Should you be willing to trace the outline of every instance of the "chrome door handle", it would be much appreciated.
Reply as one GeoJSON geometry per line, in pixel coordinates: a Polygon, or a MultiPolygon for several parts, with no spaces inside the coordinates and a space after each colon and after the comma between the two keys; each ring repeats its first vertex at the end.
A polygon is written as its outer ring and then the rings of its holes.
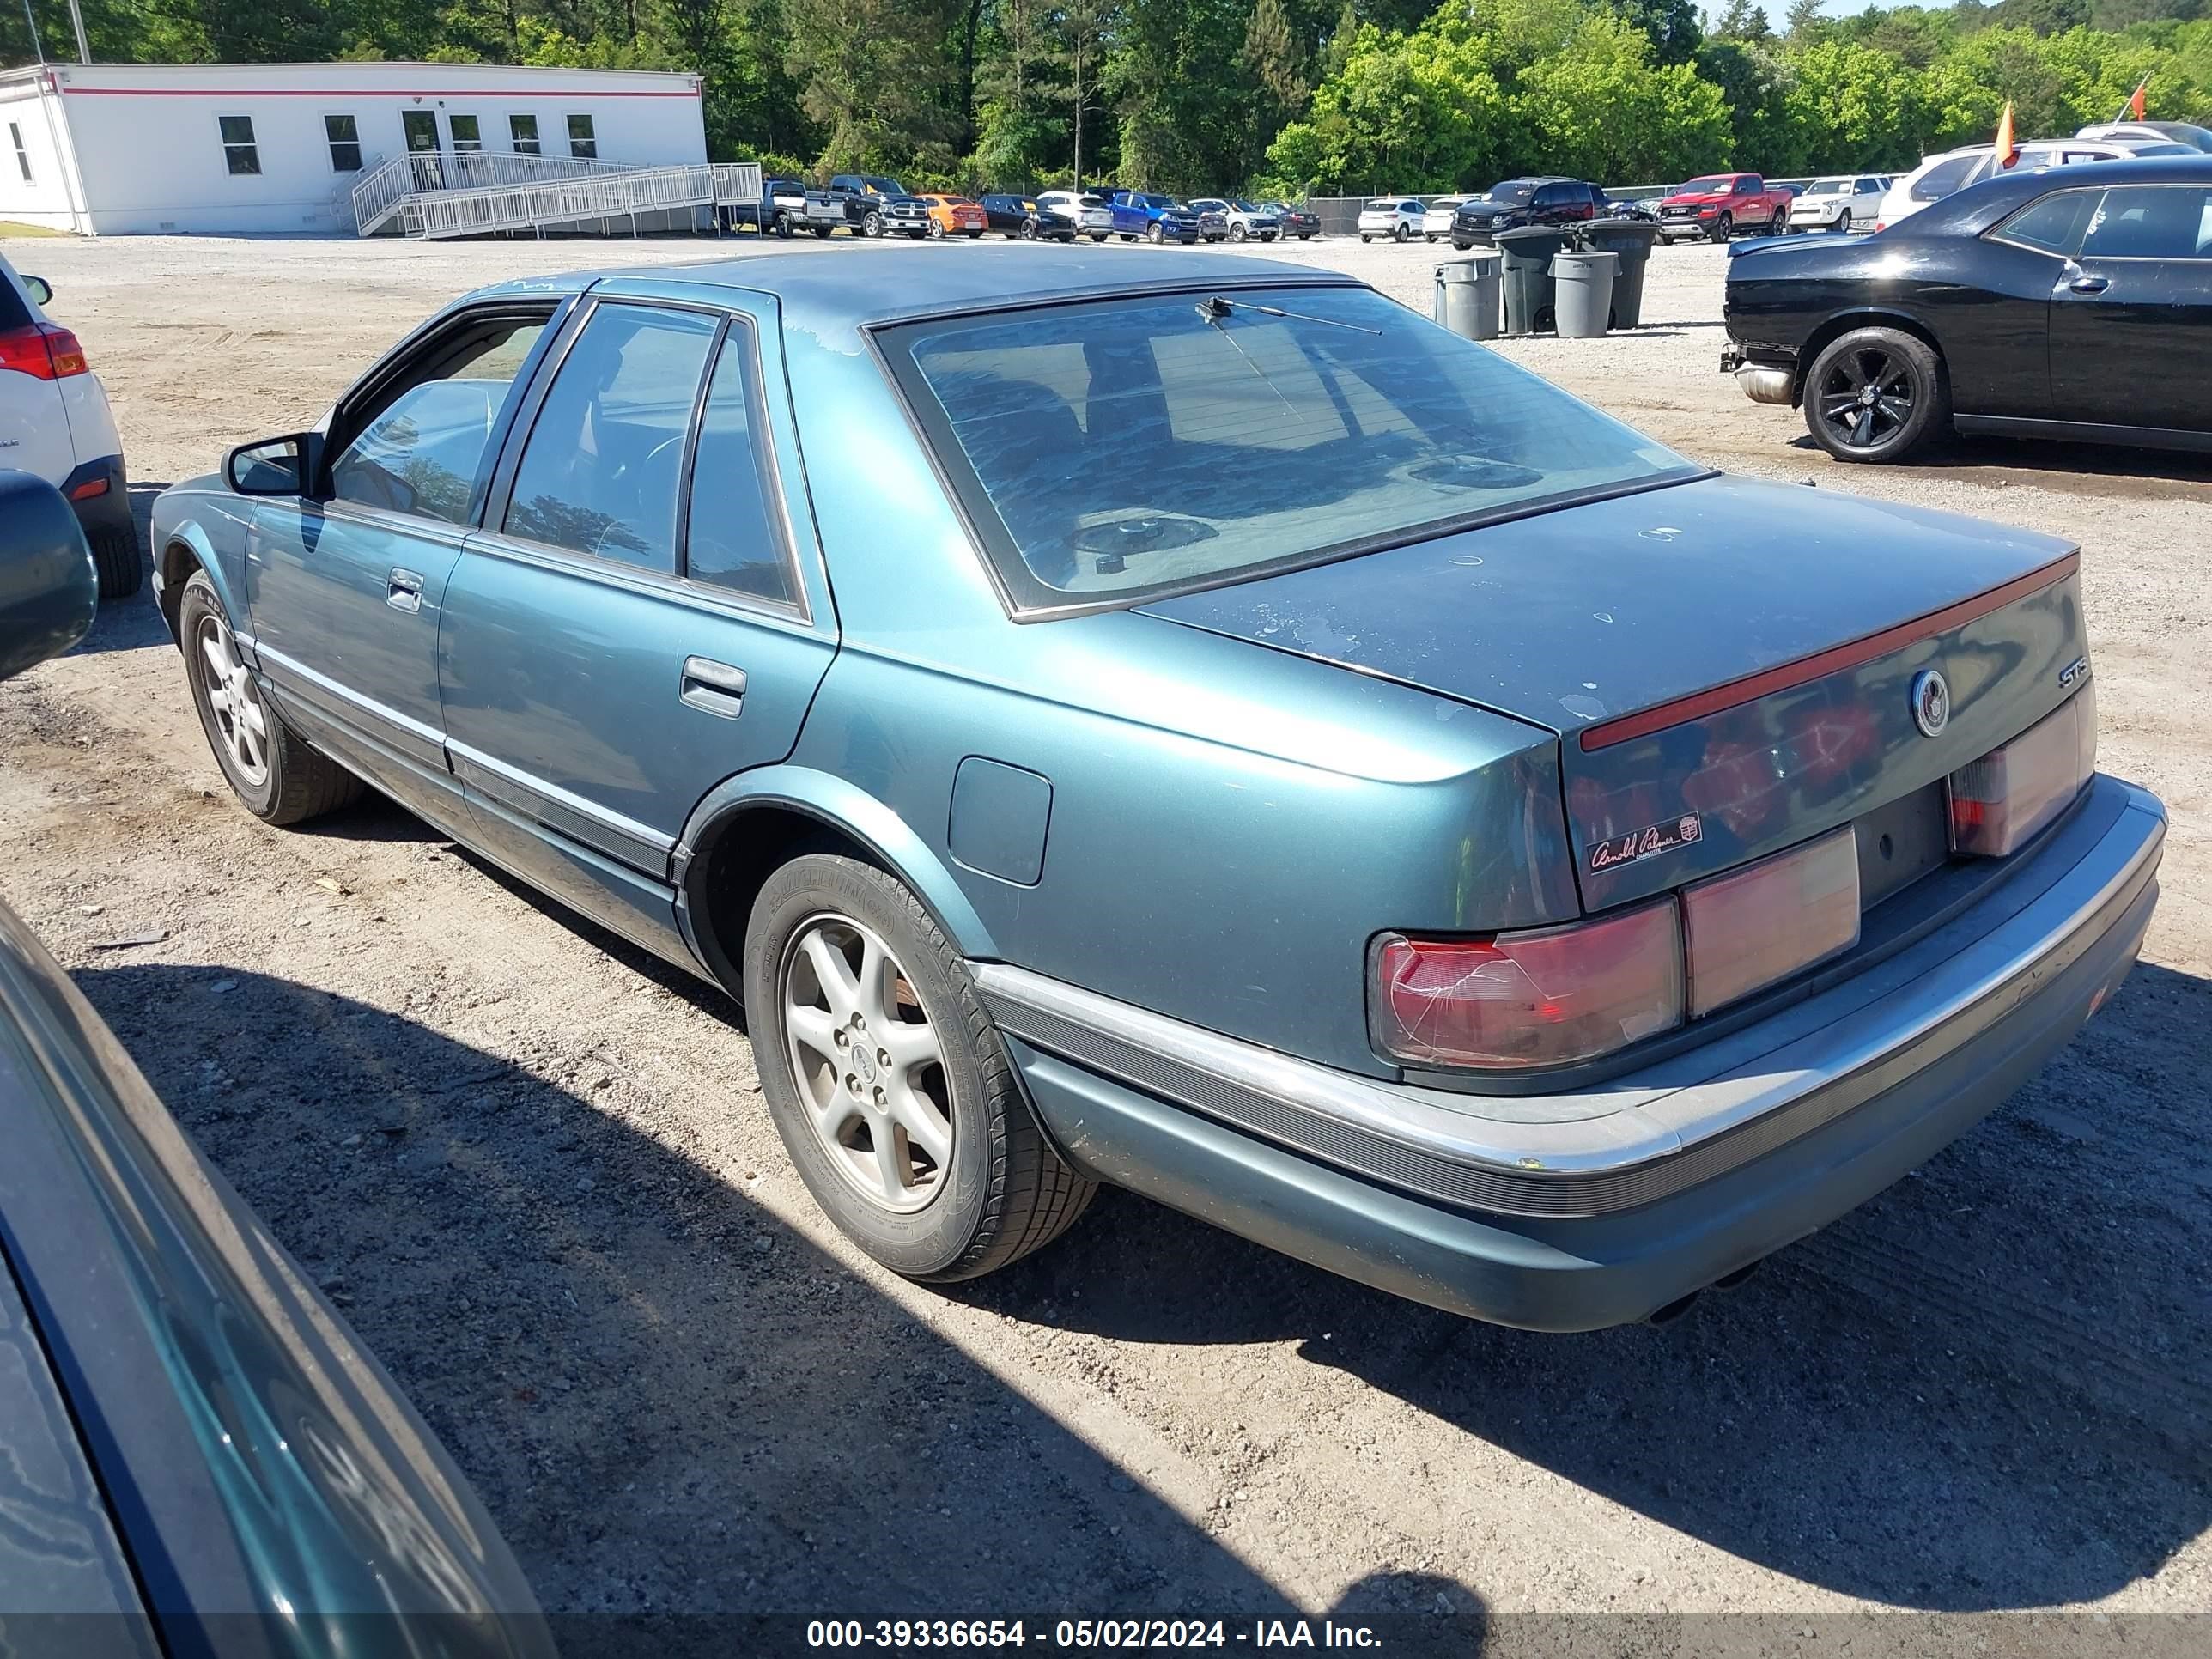
{"type": "Polygon", "coordinates": [[[2071,291],[2080,294],[2091,295],[2104,292],[2109,287],[2109,279],[2102,276],[2083,275],[2072,280],[2069,285],[2071,291]]]}
{"type": "Polygon", "coordinates": [[[421,609],[423,579],[420,574],[400,568],[392,568],[388,575],[387,603],[391,607],[410,614],[418,612],[421,609]]]}
{"type": "Polygon", "coordinates": [[[744,671],[714,660],[695,656],[685,658],[681,674],[680,701],[687,705],[724,718],[733,719],[740,716],[748,681],[744,671]]]}

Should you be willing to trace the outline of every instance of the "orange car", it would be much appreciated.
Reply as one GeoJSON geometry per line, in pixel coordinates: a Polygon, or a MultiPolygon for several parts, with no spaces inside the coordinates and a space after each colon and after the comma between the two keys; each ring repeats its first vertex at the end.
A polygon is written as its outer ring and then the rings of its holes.
{"type": "Polygon", "coordinates": [[[922,195],[918,198],[927,206],[931,222],[930,235],[933,238],[956,234],[980,239],[985,233],[988,220],[981,206],[969,198],[945,195],[922,195]]]}

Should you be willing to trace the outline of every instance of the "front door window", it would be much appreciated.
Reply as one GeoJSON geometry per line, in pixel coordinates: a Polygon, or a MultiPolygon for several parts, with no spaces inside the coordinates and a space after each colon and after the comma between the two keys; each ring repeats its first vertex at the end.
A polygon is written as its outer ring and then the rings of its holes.
{"type": "Polygon", "coordinates": [[[488,323],[433,353],[425,371],[389,395],[333,459],[330,471],[333,499],[465,526],[472,516],[472,500],[489,445],[517,375],[543,330],[543,322],[508,319],[488,323]]]}

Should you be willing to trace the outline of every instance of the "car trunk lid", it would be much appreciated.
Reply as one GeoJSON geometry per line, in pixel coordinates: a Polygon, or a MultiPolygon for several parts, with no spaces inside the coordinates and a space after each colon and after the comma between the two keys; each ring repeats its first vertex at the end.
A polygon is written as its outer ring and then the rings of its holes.
{"type": "Polygon", "coordinates": [[[2054,708],[2081,678],[2085,647],[2073,553],[2065,542],[2022,531],[1844,495],[1727,478],[1711,478],[1528,516],[1329,564],[1148,604],[1146,613],[1405,683],[1548,727],[1561,735],[1565,805],[1587,908],[1626,902],[1789,845],[1924,790],[2054,708]],[[1927,669],[1945,676],[1949,708],[1931,735],[1915,720],[1915,681],[1927,669]]]}

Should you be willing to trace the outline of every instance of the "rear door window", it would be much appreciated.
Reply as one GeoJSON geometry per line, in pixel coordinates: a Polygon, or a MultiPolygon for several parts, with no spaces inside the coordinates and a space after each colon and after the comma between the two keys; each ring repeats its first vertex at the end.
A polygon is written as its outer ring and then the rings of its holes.
{"type": "Polygon", "coordinates": [[[780,605],[797,603],[797,590],[779,512],[773,507],[771,473],[767,462],[768,435],[760,415],[761,387],[754,337],[750,325],[738,319],[728,329],[708,386],[696,446],[686,507],[686,574],[690,579],[780,605]]]}
{"type": "Polygon", "coordinates": [[[2212,191],[2200,185],[2123,186],[2106,190],[2090,222],[2081,254],[2082,258],[2195,259],[2212,258],[2212,191]]]}
{"type": "Polygon", "coordinates": [[[686,435],[717,323],[706,314],[623,303],[597,306],[562,363],[534,422],[520,459],[503,527],[512,536],[672,574],[675,572],[678,495],[686,435]]]}

